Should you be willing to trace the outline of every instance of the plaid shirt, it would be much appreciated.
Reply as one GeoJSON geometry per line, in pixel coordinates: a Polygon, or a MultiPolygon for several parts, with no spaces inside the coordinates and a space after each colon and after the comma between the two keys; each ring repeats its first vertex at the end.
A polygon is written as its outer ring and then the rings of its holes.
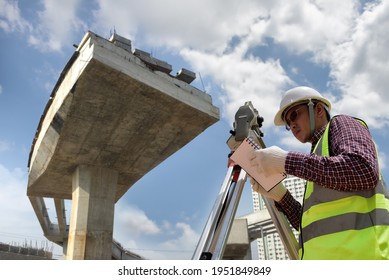
{"type": "MultiPolygon", "coordinates": [[[[375,187],[379,179],[379,172],[377,155],[375,145],[368,129],[357,120],[349,116],[343,115],[339,115],[332,119],[330,126],[329,140],[330,152],[330,157],[314,155],[313,150],[325,131],[326,125],[316,131],[312,138],[311,154],[307,154],[298,152],[289,152],[286,159],[285,166],[286,173],[315,183],[323,187],[341,191],[357,191],[371,189],[375,187]]],[[[277,203],[278,208],[285,213],[293,227],[298,229],[300,224],[302,208],[301,204],[293,198],[293,197],[288,191],[281,201],[277,203]]]]}

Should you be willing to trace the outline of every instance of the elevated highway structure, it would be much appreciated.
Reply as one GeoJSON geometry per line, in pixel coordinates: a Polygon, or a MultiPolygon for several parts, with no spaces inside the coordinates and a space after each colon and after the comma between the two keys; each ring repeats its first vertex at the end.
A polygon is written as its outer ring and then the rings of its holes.
{"type": "Polygon", "coordinates": [[[112,259],[114,204],[129,190],[134,183],[213,124],[219,120],[219,109],[213,105],[211,96],[189,84],[196,75],[192,72],[182,68],[176,75],[171,75],[172,68],[170,64],[155,58],[141,50],[132,50],[131,41],[116,34],[107,40],[91,32],[87,32],[61,74],[41,117],[32,145],[28,165],[29,171],[27,193],[45,236],[50,240],[62,246],[67,259],[112,259]],[[53,199],[56,211],[57,222],[50,221],[44,199],[53,199]],[[66,222],[64,200],[72,200],[72,206],[69,226],[66,222]]]}

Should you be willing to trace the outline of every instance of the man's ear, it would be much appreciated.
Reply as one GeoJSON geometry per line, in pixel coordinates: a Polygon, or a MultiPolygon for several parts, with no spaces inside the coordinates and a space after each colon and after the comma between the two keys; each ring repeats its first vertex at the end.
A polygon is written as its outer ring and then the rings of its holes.
{"type": "Polygon", "coordinates": [[[322,103],[318,102],[320,103],[315,104],[317,105],[315,106],[317,115],[321,118],[324,117],[326,117],[326,111],[322,103]]]}

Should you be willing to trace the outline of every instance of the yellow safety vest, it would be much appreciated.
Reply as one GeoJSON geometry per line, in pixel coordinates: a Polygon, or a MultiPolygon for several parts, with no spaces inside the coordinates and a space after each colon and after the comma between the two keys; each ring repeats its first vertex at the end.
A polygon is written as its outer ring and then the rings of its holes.
{"type": "MultiPolygon", "coordinates": [[[[343,259],[355,260],[368,259],[389,259],[389,192],[380,173],[380,179],[376,187],[371,190],[351,192],[338,191],[322,187],[312,182],[307,182],[304,198],[302,218],[300,228],[300,246],[299,253],[300,259],[330,260],[343,259]]],[[[330,123],[329,122],[323,135],[315,147],[314,154],[330,157],[328,140],[330,123]]]]}

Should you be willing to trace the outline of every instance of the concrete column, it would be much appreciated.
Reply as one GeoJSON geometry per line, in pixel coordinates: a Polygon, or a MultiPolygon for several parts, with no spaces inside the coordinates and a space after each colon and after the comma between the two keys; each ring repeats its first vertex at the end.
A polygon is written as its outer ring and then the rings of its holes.
{"type": "Polygon", "coordinates": [[[112,255],[112,241],[115,199],[116,190],[118,175],[117,171],[112,170],[99,167],[79,165],[73,175],[72,198],[72,214],[70,220],[69,235],[68,239],[66,259],[73,260],[98,260],[111,259],[112,255]]]}
{"type": "Polygon", "coordinates": [[[62,245],[63,250],[62,254],[63,252],[63,258],[66,258],[67,254],[68,242],[68,238],[64,238],[62,245]]]}
{"type": "Polygon", "coordinates": [[[234,219],[227,241],[226,245],[222,259],[227,260],[242,260],[251,258],[251,248],[249,239],[247,218],[241,219],[237,218],[239,219],[234,219]]]}

